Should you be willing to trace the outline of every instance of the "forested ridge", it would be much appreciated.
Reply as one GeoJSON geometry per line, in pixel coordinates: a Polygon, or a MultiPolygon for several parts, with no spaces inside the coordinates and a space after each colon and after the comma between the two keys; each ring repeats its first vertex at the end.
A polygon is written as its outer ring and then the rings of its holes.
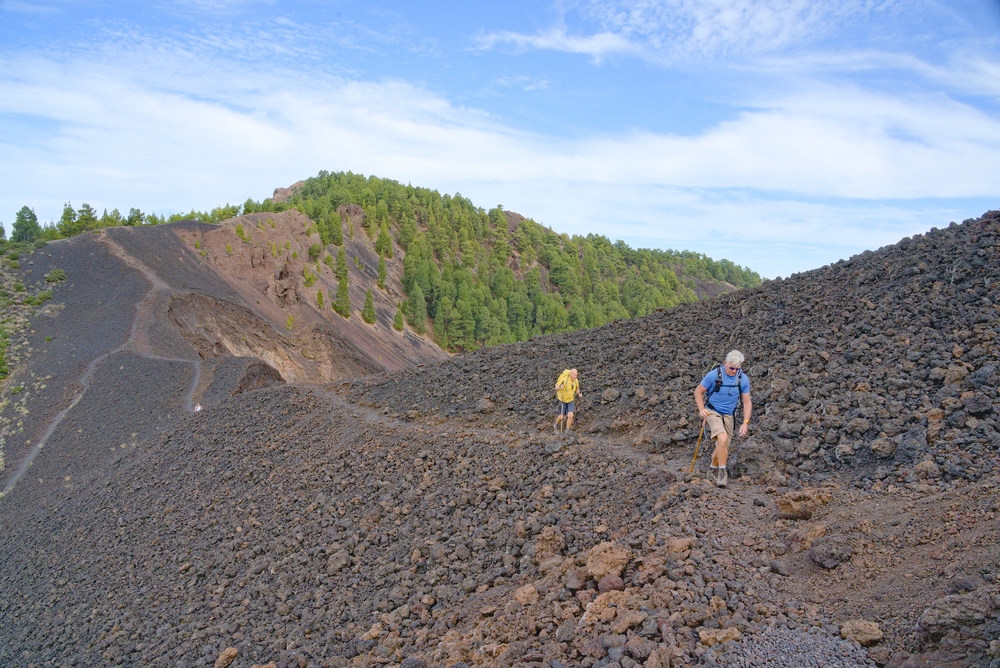
{"type": "Polygon", "coordinates": [[[760,285],[760,275],[726,260],[716,261],[698,253],[629,248],[623,241],[611,242],[606,236],[558,234],[529,219],[507,212],[498,206],[487,211],[458,194],[453,196],[391,180],[342,172],[321,174],[304,182],[287,201],[256,204],[258,211],[277,206],[293,206],[305,212],[316,224],[323,243],[340,245],[344,234],[367,234],[380,254],[393,254],[393,241],[405,250],[402,283],[409,299],[403,306],[410,326],[422,333],[430,326],[435,340],[444,348],[454,350],[525,340],[533,336],[599,326],[618,319],[646,315],[658,309],[696,300],[695,281],[727,282],[740,288],[760,285]],[[363,230],[355,230],[347,209],[353,205],[363,210],[363,230]]]}
{"type": "Polygon", "coordinates": [[[219,207],[209,212],[191,212],[164,218],[131,209],[128,217],[106,212],[100,217],[87,203],[75,211],[68,202],[59,223],[40,227],[28,206],[19,211],[12,237],[54,239],[108,226],[154,224],[189,218],[214,223],[242,214],[298,209],[311,218],[324,246],[342,246],[345,236],[367,235],[381,257],[392,257],[400,247],[404,253],[402,284],[407,297],[400,307],[411,327],[422,334],[429,329],[439,346],[454,351],[525,340],[535,336],[600,326],[618,319],[647,315],[655,310],[697,300],[696,285],[728,283],[739,288],[761,285],[760,274],[726,260],[717,260],[689,251],[635,249],[601,235],[574,236],[556,233],[529,218],[505,211],[500,205],[487,211],[458,194],[453,196],[387,179],[344,172],[322,172],[296,186],[287,197],[219,207]]]}

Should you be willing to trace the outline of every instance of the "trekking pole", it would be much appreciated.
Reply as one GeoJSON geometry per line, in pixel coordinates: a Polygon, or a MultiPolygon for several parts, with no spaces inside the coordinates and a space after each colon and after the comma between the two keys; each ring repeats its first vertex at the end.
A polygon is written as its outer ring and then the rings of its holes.
{"type": "Polygon", "coordinates": [[[689,472],[693,473],[695,465],[699,452],[701,443],[705,428],[706,420],[703,420],[700,433],[696,444],[696,448],[694,454],[689,472]]]}

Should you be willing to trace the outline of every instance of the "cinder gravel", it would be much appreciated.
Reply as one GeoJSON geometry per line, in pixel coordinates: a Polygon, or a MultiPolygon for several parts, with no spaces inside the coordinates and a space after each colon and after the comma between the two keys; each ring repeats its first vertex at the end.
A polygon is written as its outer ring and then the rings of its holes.
{"type": "MultiPolygon", "coordinates": [[[[997,593],[995,374],[997,311],[990,303],[999,283],[1000,219],[990,216],[752,291],[608,327],[465,355],[439,366],[329,386],[283,385],[253,361],[205,364],[204,411],[184,411],[193,365],[125,351],[108,358],[25,478],[0,504],[0,665],[210,666],[227,647],[238,648],[237,668],[274,661],[277,666],[526,666],[805,665],[868,666],[868,660],[948,655],[947,666],[989,665],[988,640],[995,637],[997,593]],[[694,433],[690,394],[697,377],[732,345],[745,347],[758,401],[753,442],[742,444],[742,471],[725,490],[708,483],[703,466],[688,474],[694,433]],[[560,440],[551,434],[549,388],[561,367],[580,367],[585,394],[579,433],[560,440]],[[878,623],[886,638],[869,651],[838,639],[841,624],[858,617],[878,623]],[[840,545],[844,560],[823,569],[808,556],[811,542],[840,545]],[[778,498],[810,505],[809,519],[779,519],[778,498]],[[709,648],[717,635],[743,636],[709,648]]],[[[25,415],[27,429],[37,429],[50,410],[25,415]]]]}

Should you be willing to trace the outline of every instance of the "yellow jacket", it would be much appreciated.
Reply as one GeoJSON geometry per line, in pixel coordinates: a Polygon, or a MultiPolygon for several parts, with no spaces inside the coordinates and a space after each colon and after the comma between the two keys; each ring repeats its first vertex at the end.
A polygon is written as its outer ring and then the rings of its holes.
{"type": "Polygon", "coordinates": [[[570,378],[570,370],[564,370],[557,380],[556,389],[557,398],[562,402],[567,403],[574,401],[579,388],[579,381],[570,378]]]}

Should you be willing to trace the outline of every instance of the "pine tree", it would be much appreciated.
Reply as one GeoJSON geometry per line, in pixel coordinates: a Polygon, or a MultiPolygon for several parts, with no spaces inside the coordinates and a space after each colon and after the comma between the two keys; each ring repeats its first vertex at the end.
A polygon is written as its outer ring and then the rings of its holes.
{"type": "Polygon", "coordinates": [[[340,315],[345,318],[349,318],[351,313],[351,306],[349,293],[347,275],[339,279],[337,295],[333,306],[334,310],[340,315]]]}
{"type": "Polygon", "coordinates": [[[344,240],[342,224],[342,219],[338,212],[331,216],[330,224],[331,238],[331,243],[340,247],[343,244],[344,240]]]}
{"type": "Polygon", "coordinates": [[[377,284],[380,289],[386,290],[387,269],[386,264],[384,258],[380,256],[378,268],[378,273],[377,284]]]}
{"type": "Polygon", "coordinates": [[[398,331],[403,331],[405,326],[402,308],[401,303],[397,308],[393,323],[394,329],[398,331]]]}
{"type": "Polygon", "coordinates": [[[66,202],[59,222],[57,225],[58,230],[62,236],[67,237],[75,235],[81,231],[77,223],[77,215],[76,211],[72,206],[70,202],[66,202]]]}
{"type": "Polygon", "coordinates": [[[341,246],[338,250],[335,272],[335,276],[339,279],[346,279],[348,272],[345,249],[341,246]]]}
{"type": "Polygon", "coordinates": [[[374,324],[376,321],[376,314],[374,306],[373,294],[369,288],[366,292],[366,296],[362,312],[362,317],[365,322],[369,324],[374,324]]]}
{"type": "Polygon", "coordinates": [[[41,236],[42,231],[37,220],[37,217],[33,210],[27,206],[23,206],[17,213],[12,230],[11,241],[17,242],[21,241],[26,242],[32,242],[41,236]]]}
{"type": "Polygon", "coordinates": [[[320,311],[324,309],[324,296],[321,290],[317,292],[317,297],[316,299],[317,303],[317,307],[320,311]]]}
{"type": "Polygon", "coordinates": [[[425,323],[427,316],[427,312],[426,303],[423,292],[418,284],[415,284],[411,295],[409,313],[409,321],[414,330],[421,334],[425,333],[425,323]]]}
{"type": "Polygon", "coordinates": [[[392,258],[393,256],[392,240],[389,234],[387,223],[383,223],[380,228],[379,234],[375,244],[375,250],[382,256],[392,258]]]}

